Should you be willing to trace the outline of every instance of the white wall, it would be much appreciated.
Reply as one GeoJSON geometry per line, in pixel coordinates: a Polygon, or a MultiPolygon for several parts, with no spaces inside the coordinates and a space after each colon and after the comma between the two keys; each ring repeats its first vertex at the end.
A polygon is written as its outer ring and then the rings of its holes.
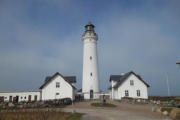
{"type": "Polygon", "coordinates": [[[54,80],[53,80],[42,89],[42,100],[49,100],[56,99],[69,98],[74,99],[74,91],[71,85],[60,76],[59,75],[55,77],[54,80]],[[60,82],[60,87],[58,88],[56,88],[56,82],[60,82]],[[59,95],[56,95],[56,93],[59,93],[59,95]]]}
{"type": "Polygon", "coordinates": [[[139,98],[148,99],[148,95],[147,86],[133,74],[131,74],[116,90],[115,88],[113,93],[110,94],[114,94],[114,99],[122,99],[120,98],[125,97],[125,90],[128,90],[129,94],[129,97],[135,98],[139,98]],[[134,85],[132,87],[130,84],[130,80],[133,80],[134,81],[134,85]],[[137,96],[137,90],[140,90],[140,96],[137,96]]]}
{"type": "Polygon", "coordinates": [[[84,94],[84,98],[86,99],[90,99],[90,90],[93,90],[94,94],[94,99],[100,98],[99,97],[99,82],[98,69],[98,65],[97,48],[97,36],[93,33],[86,33],[83,37],[84,48],[83,49],[83,76],[82,87],[82,91],[84,94]],[[90,75],[92,72],[92,76],[90,75]],[[92,59],[89,58],[92,57],[92,59]]]}
{"type": "Polygon", "coordinates": [[[30,94],[31,96],[31,101],[34,101],[35,99],[35,95],[37,95],[37,101],[41,100],[40,99],[40,91],[31,91],[29,92],[0,92],[0,97],[4,97],[4,101],[7,102],[9,102],[10,96],[12,96],[12,98],[18,96],[19,97],[18,102],[24,101],[28,101],[28,98],[30,94]]]}

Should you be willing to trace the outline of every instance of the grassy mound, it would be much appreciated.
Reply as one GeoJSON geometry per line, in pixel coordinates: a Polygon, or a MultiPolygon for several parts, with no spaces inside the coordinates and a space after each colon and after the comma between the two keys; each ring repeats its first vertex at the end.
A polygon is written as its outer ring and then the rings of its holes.
{"type": "Polygon", "coordinates": [[[108,103],[102,104],[104,103],[91,103],[91,106],[98,107],[116,107],[116,105],[108,103]]]}

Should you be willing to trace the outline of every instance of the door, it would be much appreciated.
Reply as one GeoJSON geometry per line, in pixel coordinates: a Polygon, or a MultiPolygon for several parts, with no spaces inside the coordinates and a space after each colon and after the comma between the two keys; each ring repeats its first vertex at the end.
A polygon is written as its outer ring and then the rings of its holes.
{"type": "Polygon", "coordinates": [[[93,99],[93,90],[90,90],[90,99],[93,99]]]}
{"type": "Polygon", "coordinates": [[[13,98],[11,95],[9,98],[9,102],[12,102],[13,98]]]}
{"type": "Polygon", "coordinates": [[[0,97],[0,102],[4,102],[4,97],[0,97]]]}
{"type": "Polygon", "coordinates": [[[19,96],[16,96],[16,102],[19,102],[19,96]]]}
{"type": "Polygon", "coordinates": [[[34,101],[37,101],[37,95],[34,96],[34,101]]]}
{"type": "Polygon", "coordinates": [[[28,98],[28,102],[31,102],[31,95],[29,95],[28,98]]]}

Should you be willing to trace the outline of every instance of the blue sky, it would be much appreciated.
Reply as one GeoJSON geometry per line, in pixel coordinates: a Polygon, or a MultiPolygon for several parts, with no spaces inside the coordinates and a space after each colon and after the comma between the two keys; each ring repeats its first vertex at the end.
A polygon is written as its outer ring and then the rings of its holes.
{"type": "Polygon", "coordinates": [[[82,62],[83,44],[81,40],[81,37],[84,31],[84,25],[90,21],[96,26],[95,30],[99,37],[98,44],[99,73],[100,75],[100,86],[101,90],[106,92],[109,85],[109,76],[112,74],[126,73],[132,70],[141,76],[146,82],[150,84],[149,93],[151,95],[167,95],[166,76],[168,73],[171,95],[180,95],[180,70],[175,63],[180,61],[180,21],[180,4],[179,0],[151,0],[147,1],[141,0],[109,0],[90,0],[86,1],[82,0],[31,0],[27,1],[21,0],[14,1],[10,0],[0,0],[0,91],[25,90],[36,90],[43,83],[46,76],[52,75],[56,72],[59,72],[64,75],[77,75],[77,88],[81,88],[82,74],[82,62]]]}

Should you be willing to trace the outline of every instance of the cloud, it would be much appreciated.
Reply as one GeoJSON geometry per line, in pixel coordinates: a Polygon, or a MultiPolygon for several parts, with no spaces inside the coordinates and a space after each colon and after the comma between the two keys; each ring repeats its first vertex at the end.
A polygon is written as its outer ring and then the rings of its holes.
{"type": "Polygon", "coordinates": [[[179,30],[179,2],[162,2],[155,4],[157,2],[152,2],[128,3],[121,1],[121,4],[116,2],[100,4],[79,2],[65,1],[55,1],[21,2],[15,2],[9,1],[5,2],[1,2],[0,7],[0,73],[0,90],[27,90],[36,89],[42,84],[45,77],[53,74],[58,71],[64,75],[76,75],[78,83],[76,87],[81,88],[82,70],[82,56],[83,44],[81,40],[81,36],[84,31],[83,25],[90,20],[96,25],[96,31],[99,37],[98,44],[100,83],[101,90],[106,92],[110,84],[109,79],[110,74],[118,74],[132,70],[141,75],[151,86],[149,90],[151,95],[167,95],[166,81],[165,74],[168,73],[172,95],[178,95],[179,87],[178,86],[180,77],[179,72],[175,63],[179,59],[179,55],[177,51],[180,51],[179,30]],[[90,6],[84,6],[88,4],[90,6]]]}

